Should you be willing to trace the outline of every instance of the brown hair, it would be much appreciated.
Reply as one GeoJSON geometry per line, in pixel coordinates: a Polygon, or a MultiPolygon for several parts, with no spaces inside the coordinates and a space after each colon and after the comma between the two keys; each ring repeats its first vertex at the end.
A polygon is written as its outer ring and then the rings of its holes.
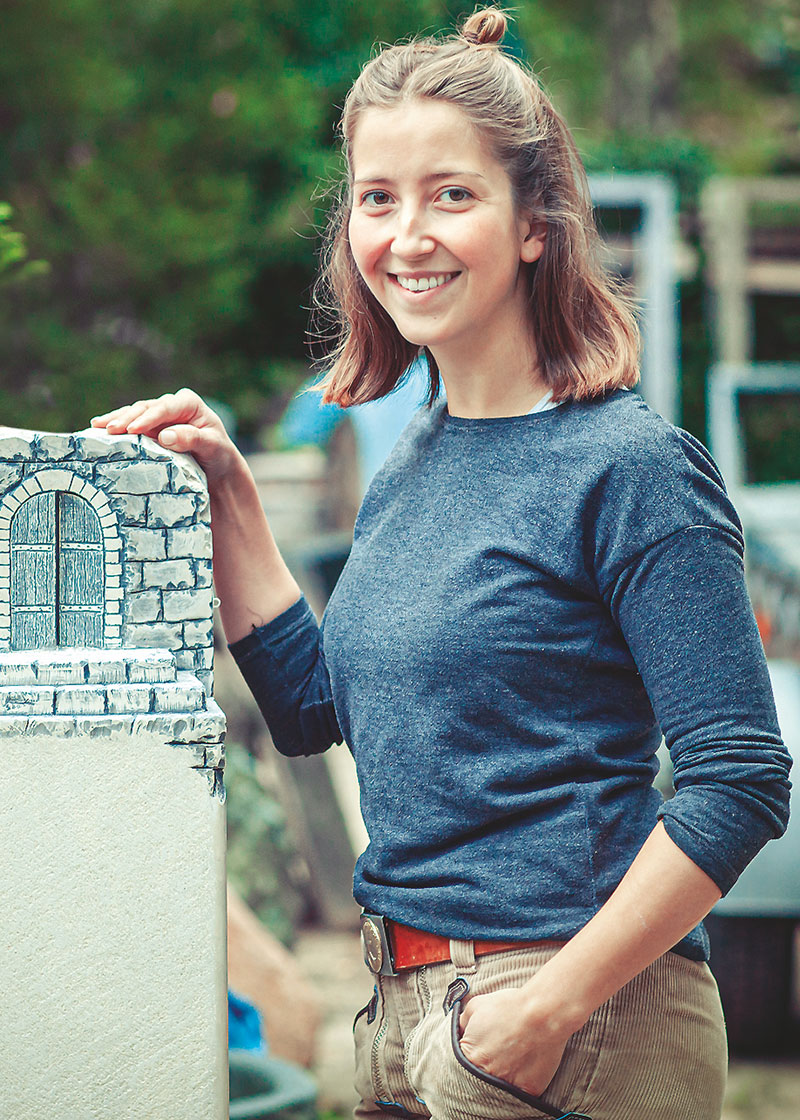
{"type": "MultiPolygon", "coordinates": [[[[325,399],[346,406],[375,399],[390,393],[421,350],[404,339],[363,281],[352,256],[347,231],[352,199],[352,140],[360,115],[370,107],[391,108],[411,99],[427,98],[452,103],[469,117],[509,175],[517,208],[547,222],[543,256],[528,270],[530,289],[530,321],[541,373],[556,399],[586,399],[638,381],[639,336],[631,301],[599,263],[599,243],[585,171],[568,128],[531,72],[498,49],[506,29],[506,13],[492,7],[478,10],[464,22],[461,32],[442,39],[426,38],[386,48],[364,67],[345,100],[340,129],[349,172],[331,216],[315,297],[317,336],[325,336],[325,318],[332,327],[333,353],[325,360],[328,371],[319,384],[325,399]]],[[[430,403],[439,391],[439,371],[432,354],[426,349],[431,381],[430,403]]]]}

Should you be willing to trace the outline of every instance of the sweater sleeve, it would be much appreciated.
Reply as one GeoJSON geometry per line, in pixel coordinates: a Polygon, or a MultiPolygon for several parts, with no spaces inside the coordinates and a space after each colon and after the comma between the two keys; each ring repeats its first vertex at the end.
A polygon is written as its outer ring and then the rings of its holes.
{"type": "Polygon", "coordinates": [[[334,743],[340,743],[343,738],[334,709],[330,681],[323,652],[321,631],[305,598],[301,597],[285,611],[264,626],[254,627],[250,634],[228,646],[266,721],[276,747],[283,755],[294,756],[321,753],[334,743]]]}
{"type": "Polygon", "coordinates": [[[782,835],[788,820],[790,755],[781,741],[766,661],[745,585],[741,541],[737,533],[703,523],[675,530],[634,557],[604,588],[605,599],[631,650],[673,761],[676,795],[659,812],[669,836],[726,894],[749,861],[770,838],[782,835]]]}

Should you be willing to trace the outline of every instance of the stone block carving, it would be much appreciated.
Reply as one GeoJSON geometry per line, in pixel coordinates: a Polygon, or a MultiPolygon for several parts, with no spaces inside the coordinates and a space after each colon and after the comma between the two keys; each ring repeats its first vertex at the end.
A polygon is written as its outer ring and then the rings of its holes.
{"type": "MultiPolygon", "coordinates": [[[[100,430],[67,435],[0,429],[0,651],[69,647],[110,648],[124,646],[203,650],[214,649],[210,626],[211,536],[207,495],[202,474],[192,459],[166,451],[145,437],[110,436],[100,430]]],[[[197,675],[209,695],[212,690],[211,669],[198,667],[197,675]]]]}

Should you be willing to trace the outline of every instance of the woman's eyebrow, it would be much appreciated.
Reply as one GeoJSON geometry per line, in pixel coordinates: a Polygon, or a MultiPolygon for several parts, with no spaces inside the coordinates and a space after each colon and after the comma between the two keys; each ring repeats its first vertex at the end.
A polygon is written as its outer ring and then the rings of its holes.
{"type": "MultiPolygon", "coordinates": [[[[461,178],[468,177],[479,178],[485,181],[485,176],[478,171],[470,170],[444,170],[432,172],[422,177],[422,182],[429,182],[444,178],[461,178]]],[[[394,180],[388,177],[382,176],[365,176],[354,180],[354,185],[361,185],[367,183],[386,185],[394,185],[394,180]]]]}

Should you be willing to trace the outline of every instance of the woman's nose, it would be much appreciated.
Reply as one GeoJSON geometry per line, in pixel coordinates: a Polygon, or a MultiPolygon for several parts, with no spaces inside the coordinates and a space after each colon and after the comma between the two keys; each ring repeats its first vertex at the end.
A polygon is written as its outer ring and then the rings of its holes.
{"type": "Polygon", "coordinates": [[[396,226],[392,240],[391,249],[395,255],[408,258],[432,252],[435,247],[435,241],[427,225],[424,212],[415,208],[402,211],[398,214],[396,226]]]}

